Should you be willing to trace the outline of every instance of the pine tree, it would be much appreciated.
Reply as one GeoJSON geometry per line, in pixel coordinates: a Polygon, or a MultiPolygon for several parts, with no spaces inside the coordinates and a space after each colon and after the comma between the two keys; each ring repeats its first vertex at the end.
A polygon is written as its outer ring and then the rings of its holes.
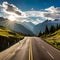
{"type": "Polygon", "coordinates": [[[55,30],[55,26],[52,25],[50,29],[50,33],[54,33],[56,29],[55,30]]]}
{"type": "Polygon", "coordinates": [[[46,24],[45,33],[45,34],[49,34],[49,30],[46,24]]]}
{"type": "Polygon", "coordinates": [[[41,36],[42,35],[41,30],[38,36],[41,36]]]}
{"type": "Polygon", "coordinates": [[[59,25],[57,23],[56,30],[60,29],[59,28],[59,25]]]}
{"type": "Polygon", "coordinates": [[[58,29],[60,29],[60,25],[59,23],[58,29]]]}

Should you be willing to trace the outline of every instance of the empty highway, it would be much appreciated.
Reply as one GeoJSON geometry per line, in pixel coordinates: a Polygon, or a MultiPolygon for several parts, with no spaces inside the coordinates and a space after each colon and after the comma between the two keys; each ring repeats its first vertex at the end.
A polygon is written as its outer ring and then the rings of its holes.
{"type": "Polygon", "coordinates": [[[10,60],[60,60],[60,51],[56,49],[44,41],[40,38],[36,37],[26,37],[23,41],[22,45],[18,51],[16,53],[10,60]]]}

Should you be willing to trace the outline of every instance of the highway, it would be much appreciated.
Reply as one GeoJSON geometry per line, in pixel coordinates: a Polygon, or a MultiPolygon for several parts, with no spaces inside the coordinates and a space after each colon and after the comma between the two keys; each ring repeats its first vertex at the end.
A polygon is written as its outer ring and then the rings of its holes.
{"type": "Polygon", "coordinates": [[[22,47],[20,47],[20,48],[16,53],[10,60],[60,60],[60,51],[50,45],[44,41],[40,38],[36,37],[25,37],[27,38],[23,40],[22,47]]]}

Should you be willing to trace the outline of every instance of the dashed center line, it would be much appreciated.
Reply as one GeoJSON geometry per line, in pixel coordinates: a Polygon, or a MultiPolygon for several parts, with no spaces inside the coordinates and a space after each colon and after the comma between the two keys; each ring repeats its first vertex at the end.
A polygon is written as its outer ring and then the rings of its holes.
{"type": "Polygon", "coordinates": [[[54,58],[47,50],[47,52],[52,59],[54,59],[54,58]]]}

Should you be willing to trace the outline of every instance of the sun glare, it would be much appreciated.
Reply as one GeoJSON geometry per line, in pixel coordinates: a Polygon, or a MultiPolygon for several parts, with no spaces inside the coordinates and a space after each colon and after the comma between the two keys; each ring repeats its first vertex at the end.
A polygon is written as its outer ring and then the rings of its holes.
{"type": "Polygon", "coordinates": [[[15,21],[16,20],[15,16],[11,15],[7,18],[11,21],[15,21]]]}

